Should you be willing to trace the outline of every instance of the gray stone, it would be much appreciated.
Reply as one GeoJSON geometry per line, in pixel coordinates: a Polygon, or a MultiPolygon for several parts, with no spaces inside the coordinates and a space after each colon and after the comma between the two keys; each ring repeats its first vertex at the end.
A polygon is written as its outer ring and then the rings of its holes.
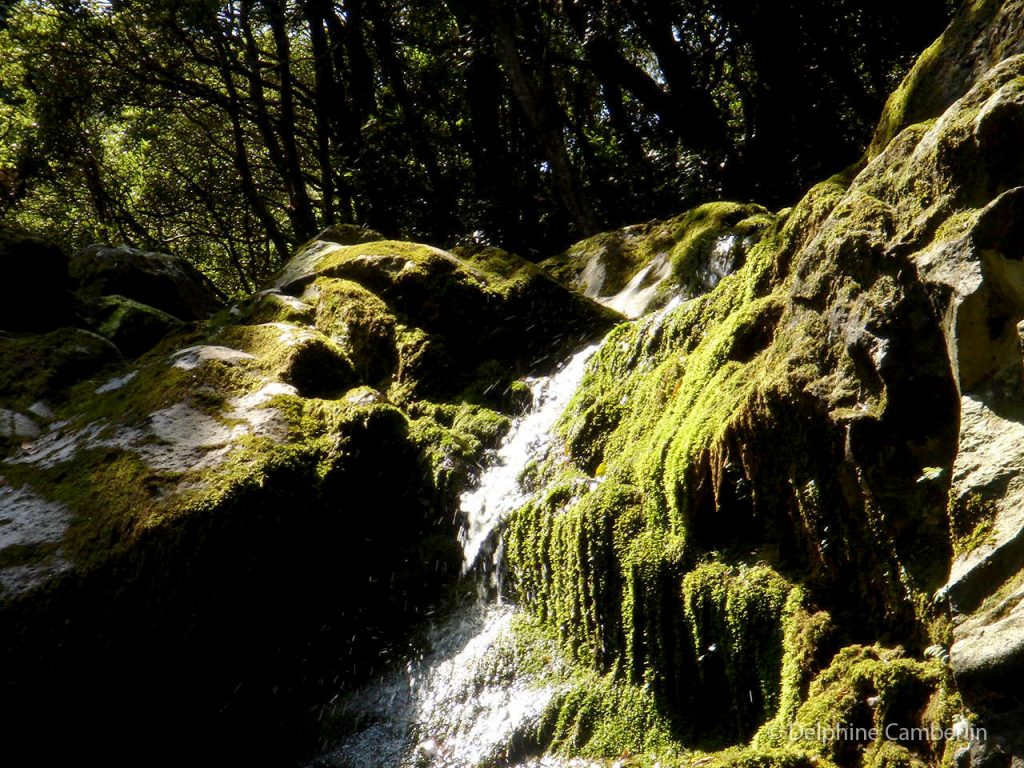
{"type": "Polygon", "coordinates": [[[93,297],[119,295],[150,306],[187,321],[205,318],[222,307],[222,302],[211,282],[191,265],[182,259],[167,254],[143,251],[126,247],[115,248],[99,245],[92,245],[76,253],[70,261],[70,276],[78,282],[80,292],[85,296],[93,297]]]}

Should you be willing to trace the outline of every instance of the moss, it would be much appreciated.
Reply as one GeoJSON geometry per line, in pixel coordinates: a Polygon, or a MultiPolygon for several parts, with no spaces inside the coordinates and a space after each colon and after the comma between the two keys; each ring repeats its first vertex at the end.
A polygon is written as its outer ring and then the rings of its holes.
{"type": "MultiPolygon", "coordinates": [[[[789,744],[788,727],[820,717],[890,717],[918,723],[934,702],[953,700],[943,668],[879,648],[850,646],[822,673],[836,645],[862,638],[898,638],[914,647],[949,630],[929,600],[949,564],[949,536],[942,513],[952,460],[958,395],[946,362],[946,341],[908,253],[961,238],[975,220],[976,202],[942,185],[965,164],[938,164],[937,157],[961,140],[959,122],[907,128],[883,160],[853,167],[816,187],[782,218],[755,222],[763,231],[741,268],[708,293],[669,312],[621,325],[607,337],[559,425],[569,462],[541,461],[530,475],[544,491],[511,519],[506,537],[511,582],[524,605],[556,633],[568,657],[623,684],[645,687],[676,738],[691,746],[742,745],[722,760],[856,763],[861,756],[789,744]],[[924,466],[939,470],[929,482],[918,482],[924,466]],[[864,702],[874,691],[882,702],[873,710],[864,702]]],[[[870,756],[878,764],[938,760],[918,749],[881,745],[870,756]]],[[[695,239],[663,234],[684,263],[709,233],[692,221],[680,227],[695,239]]],[[[598,706],[576,702],[570,709],[595,712],[598,706]]],[[[569,270],[565,259],[549,267],[569,270]]]]}
{"type": "Polygon", "coordinates": [[[955,556],[961,556],[989,541],[992,537],[997,509],[994,501],[977,494],[971,494],[958,500],[951,496],[948,508],[952,543],[955,556]]]}
{"type": "Polygon", "coordinates": [[[610,675],[601,676],[593,675],[580,675],[572,682],[568,690],[561,693],[549,707],[538,729],[541,740],[548,750],[558,754],[598,758],[615,758],[633,754],[655,756],[675,751],[676,743],[672,735],[671,725],[659,711],[651,692],[639,686],[623,684],[610,675]]]}
{"type": "Polygon", "coordinates": [[[456,250],[456,255],[463,257],[466,263],[486,273],[489,277],[491,282],[501,289],[502,284],[506,287],[518,281],[523,281],[540,274],[539,268],[530,262],[517,255],[496,247],[486,247],[463,251],[456,250]]]}
{"type": "Polygon", "coordinates": [[[452,362],[445,345],[441,339],[426,332],[419,328],[400,325],[396,329],[396,340],[397,366],[387,391],[389,399],[399,404],[443,394],[450,380],[458,375],[451,374],[452,362]]]}
{"type": "Polygon", "coordinates": [[[81,329],[63,328],[41,336],[0,336],[0,390],[5,408],[22,409],[39,400],[63,401],[74,384],[85,378],[91,378],[121,360],[118,351],[110,342],[98,335],[81,329]]]}
{"type": "MultiPolygon", "coordinates": [[[[229,327],[215,336],[214,341],[230,348],[239,350],[253,356],[252,361],[242,366],[232,365],[226,367],[232,372],[259,371],[266,380],[280,380],[292,385],[305,397],[326,397],[337,396],[358,383],[353,365],[346,350],[320,332],[306,326],[284,323],[271,323],[252,326],[229,327]]],[[[218,386],[219,391],[230,391],[230,387],[218,386]]]]}
{"type": "Polygon", "coordinates": [[[849,646],[841,650],[830,665],[811,685],[806,701],[797,712],[789,735],[815,734],[801,745],[841,765],[855,762],[866,766],[931,764],[941,759],[946,744],[925,739],[899,746],[885,738],[905,728],[948,729],[961,705],[950,670],[937,661],[918,662],[906,657],[900,649],[885,649],[878,647],[849,646]],[[873,728],[878,738],[869,738],[873,728]],[[862,759],[858,752],[867,749],[862,759]]]}
{"type": "Polygon", "coordinates": [[[460,406],[452,424],[454,430],[472,435],[478,439],[484,447],[491,448],[496,447],[501,438],[507,433],[511,425],[509,418],[488,408],[465,403],[460,406]]]}
{"type": "Polygon", "coordinates": [[[981,62],[982,57],[977,49],[969,53],[964,47],[968,45],[977,46],[979,38],[984,40],[986,47],[1002,46],[1004,32],[983,32],[996,16],[1001,4],[996,0],[971,0],[961,9],[948,29],[927,49],[919,56],[911,70],[887,101],[867,154],[869,158],[877,156],[902,129],[939,115],[972,85],[972,77],[978,73],[963,64],[966,59],[981,62]]]}
{"type": "Polygon", "coordinates": [[[318,234],[316,240],[336,243],[342,245],[352,245],[383,240],[383,236],[371,229],[353,224],[334,224],[318,234]]]}
{"type": "Polygon", "coordinates": [[[437,495],[436,501],[445,508],[454,503],[453,499],[462,490],[487,448],[495,447],[512,423],[508,418],[485,407],[464,403],[458,405],[436,404],[425,401],[416,401],[407,406],[412,419],[409,425],[409,437],[420,453],[420,462],[425,476],[429,477],[437,495]]]}
{"type": "Polygon", "coordinates": [[[776,220],[761,206],[718,201],[700,206],[668,220],[651,222],[597,235],[575,244],[565,253],[542,262],[541,267],[564,284],[595,296],[610,297],[622,290],[639,271],[658,257],[667,257],[672,265],[672,277],[661,291],[664,297],[681,290],[687,297],[703,293],[709,288],[706,274],[714,247],[726,237],[735,238],[736,245],[729,257],[738,266],[744,254],[776,220]]]}
{"type": "MultiPolygon", "coordinates": [[[[154,472],[134,455],[111,449],[90,449],[77,452],[73,460],[50,468],[38,469],[21,464],[6,464],[4,470],[5,479],[14,487],[25,485],[48,500],[62,504],[71,514],[69,526],[58,546],[61,557],[81,568],[87,569],[107,559],[128,545],[137,528],[159,507],[162,495],[177,484],[179,474],[154,472]]],[[[34,555],[44,559],[48,552],[36,551],[34,555]]]]}
{"type": "MultiPolygon", "coordinates": [[[[283,323],[307,323],[312,320],[314,312],[313,307],[298,299],[280,293],[276,291],[263,291],[251,297],[240,310],[242,319],[246,324],[283,323]]],[[[223,326],[239,319],[229,315],[218,319],[223,326]]]]}
{"type": "MultiPolygon", "coordinates": [[[[258,358],[207,359],[193,368],[178,365],[177,347],[198,340],[191,336],[176,336],[140,359],[131,370],[112,377],[122,379],[122,385],[99,393],[96,380],[84,382],[73,388],[71,402],[58,414],[81,426],[95,422],[114,421],[124,426],[143,426],[153,413],[167,407],[184,403],[219,419],[222,415],[227,401],[233,396],[251,392],[267,379],[258,358]]],[[[242,334],[232,334],[229,343],[243,342],[242,334]]],[[[253,349],[260,349],[260,344],[253,344],[253,349]]]]}
{"type": "Polygon", "coordinates": [[[345,349],[355,371],[362,381],[376,385],[392,373],[397,363],[396,342],[396,319],[393,313],[380,298],[353,281],[322,278],[314,282],[308,291],[315,301],[316,309],[315,324],[318,329],[345,349]]]}
{"type": "Polygon", "coordinates": [[[773,220],[767,210],[754,206],[725,202],[704,204],[671,221],[672,237],[671,260],[674,273],[684,279],[694,273],[708,252],[721,237],[731,235],[741,238],[756,238],[773,220]]]}
{"type": "Polygon", "coordinates": [[[581,283],[587,265],[596,261],[601,264],[603,272],[588,290],[595,295],[613,295],[622,289],[633,275],[654,256],[648,245],[652,237],[668,237],[667,224],[660,222],[652,222],[596,235],[573,245],[564,253],[546,260],[540,264],[541,268],[565,285],[578,289],[589,288],[581,283]]]}
{"type": "Polygon", "coordinates": [[[779,708],[780,685],[784,651],[783,615],[793,586],[766,567],[733,569],[721,563],[710,563],[687,573],[682,582],[683,606],[691,636],[700,683],[711,699],[708,703],[715,712],[713,723],[726,733],[745,741],[757,727],[775,715],[779,708]]]}
{"type": "Polygon", "coordinates": [[[95,301],[94,306],[97,313],[97,332],[114,343],[123,354],[129,357],[136,357],[155,346],[159,341],[181,327],[182,323],[176,318],[157,309],[120,296],[106,296],[95,301]]]}

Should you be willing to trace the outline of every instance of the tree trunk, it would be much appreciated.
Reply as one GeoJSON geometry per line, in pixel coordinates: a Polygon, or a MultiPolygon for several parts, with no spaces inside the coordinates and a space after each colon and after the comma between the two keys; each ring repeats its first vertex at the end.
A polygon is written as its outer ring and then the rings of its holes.
{"type": "Polygon", "coordinates": [[[579,236],[587,236],[600,230],[598,218],[586,199],[565,145],[560,119],[554,118],[545,108],[540,90],[526,71],[520,58],[515,38],[498,0],[486,0],[484,12],[475,7],[472,12],[477,22],[492,33],[496,53],[519,105],[527,119],[548,165],[556,191],[579,236]]]}

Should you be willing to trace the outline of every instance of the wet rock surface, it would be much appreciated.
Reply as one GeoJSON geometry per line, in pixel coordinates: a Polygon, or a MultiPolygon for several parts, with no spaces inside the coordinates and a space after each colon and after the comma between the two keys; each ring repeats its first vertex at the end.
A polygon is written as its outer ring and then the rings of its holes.
{"type": "Polygon", "coordinates": [[[268,291],[200,325],[187,325],[159,310],[153,291],[177,284],[174,306],[179,317],[196,317],[212,308],[189,275],[158,255],[98,248],[80,256],[74,272],[88,294],[100,334],[75,328],[0,338],[6,381],[1,422],[6,456],[0,463],[0,693],[0,714],[19,738],[15,750],[35,743],[45,761],[68,755],[103,719],[116,718],[127,732],[108,758],[115,763],[171,733],[189,734],[155,762],[183,760],[203,743],[208,758],[248,755],[272,762],[293,759],[307,743],[296,718],[336,680],[361,680],[383,667],[407,629],[440,599],[463,565],[451,507],[472,466],[507,427],[508,418],[495,410],[521,401],[515,379],[545,365],[544,357],[606,328],[615,317],[507,254],[489,253],[490,268],[415,244],[360,244],[358,254],[333,241],[316,241],[296,255],[283,291],[268,291]],[[61,744],[38,741],[54,721],[66,724],[69,736],[61,744]],[[434,297],[430,290],[446,285],[452,293],[434,297]],[[548,335],[526,333],[535,324],[548,335]]]}
{"type": "Polygon", "coordinates": [[[113,716],[124,734],[112,761],[182,732],[166,763],[211,760],[347,766],[627,763],[714,766],[1007,766],[1020,764],[1024,674],[1024,336],[1024,156],[1018,139],[1024,122],[1023,2],[972,1],[892,97],[864,162],[814,187],[795,207],[774,215],[756,206],[721,203],[588,240],[537,267],[492,247],[447,252],[349,227],[333,227],[302,247],[267,289],[224,313],[188,271],[158,255],[95,247],[71,261],[83,295],[114,311],[85,330],[33,322],[0,338],[0,446],[0,718],[46,758],[70,754],[42,737],[71,722],[69,744],[81,743],[113,716]],[[527,624],[499,606],[440,621],[442,597],[467,570],[531,615],[527,624]],[[549,397],[535,377],[575,370],[574,393],[549,397]],[[112,323],[117,308],[153,319],[159,309],[191,324],[112,323]],[[155,284],[176,292],[174,308],[150,291],[155,284]],[[610,329],[598,350],[570,356],[610,329]],[[859,731],[821,736],[821,728],[841,724],[859,731]],[[431,617],[433,636],[409,637],[431,617]]]}

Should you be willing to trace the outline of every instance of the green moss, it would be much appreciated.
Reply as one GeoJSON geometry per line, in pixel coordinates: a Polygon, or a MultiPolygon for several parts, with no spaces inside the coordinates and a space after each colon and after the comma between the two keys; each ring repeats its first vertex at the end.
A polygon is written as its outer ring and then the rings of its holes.
{"type": "Polygon", "coordinates": [[[530,262],[517,255],[496,247],[486,247],[463,251],[455,250],[456,255],[463,257],[466,263],[488,274],[491,281],[497,284],[498,289],[503,285],[507,287],[516,282],[527,280],[539,274],[539,268],[530,262]]]}
{"type": "Polygon", "coordinates": [[[97,329],[98,333],[113,342],[124,355],[135,358],[155,346],[159,341],[181,327],[182,323],[176,318],[153,307],[119,296],[107,296],[94,301],[94,307],[100,317],[97,329]]]}
{"type": "Polygon", "coordinates": [[[560,694],[546,712],[538,730],[547,749],[558,754],[598,758],[614,758],[632,754],[656,756],[677,750],[670,723],[659,711],[652,693],[644,687],[620,683],[611,675],[600,676],[591,674],[578,676],[567,690],[560,694]]]}
{"type": "MultiPolygon", "coordinates": [[[[569,659],[609,676],[609,684],[643,687],[678,741],[707,748],[748,744],[711,759],[762,764],[850,763],[861,758],[789,743],[789,725],[828,716],[857,717],[864,700],[879,692],[878,716],[917,722],[932,700],[952,700],[942,669],[888,651],[848,648],[822,673],[836,645],[856,637],[898,637],[914,644],[949,632],[928,599],[948,561],[948,530],[940,523],[950,459],[942,450],[956,434],[927,434],[904,469],[872,454],[878,429],[913,410],[916,387],[949,385],[941,334],[915,337],[914,345],[934,344],[935,370],[917,369],[908,384],[857,345],[899,336],[888,324],[933,311],[927,299],[913,293],[914,268],[892,240],[900,231],[916,249],[962,237],[974,219],[974,204],[951,198],[938,169],[908,181],[928,163],[912,154],[930,126],[907,129],[885,163],[853,167],[818,186],[782,218],[756,221],[762,234],[741,268],[705,296],[686,302],[670,313],[621,325],[608,336],[560,423],[570,465],[548,459],[530,473],[544,491],[511,519],[505,539],[512,584],[525,606],[556,633],[569,659]],[[942,469],[934,481],[917,484],[923,466],[942,469]]],[[[685,263],[722,230],[713,217],[737,208],[717,207],[679,226],[686,237],[665,230],[660,246],[670,245],[685,263]]],[[[559,732],[570,742],[608,717],[601,705],[578,696],[559,732]]],[[[870,759],[879,764],[936,760],[913,749],[877,746],[870,759]]],[[[576,248],[581,258],[608,244],[596,240],[576,248]]],[[[569,274],[568,260],[547,265],[569,274]]]]}
{"type": "Polygon", "coordinates": [[[485,407],[465,403],[458,405],[436,404],[425,401],[416,401],[407,406],[412,419],[409,424],[409,439],[420,452],[420,462],[444,504],[463,488],[475,465],[482,459],[485,449],[496,446],[511,424],[508,418],[485,407]]]}
{"type": "Polygon", "coordinates": [[[773,221],[768,211],[760,207],[727,202],[719,202],[702,205],[672,220],[669,225],[671,232],[671,261],[675,275],[684,280],[695,272],[717,240],[726,235],[731,235],[741,238],[751,237],[756,238],[773,221]]]}
{"type": "MultiPolygon", "coordinates": [[[[996,15],[1000,7],[998,0],[971,0],[962,8],[949,28],[927,49],[919,56],[911,70],[887,101],[867,154],[870,159],[880,154],[897,134],[906,127],[937,116],[970,87],[971,67],[963,68],[963,60],[978,57],[977,50],[971,54],[964,50],[964,45],[976,45],[980,34],[996,15]]],[[[1002,41],[989,38],[989,45],[997,45],[1002,41]]]]}
{"type": "Polygon", "coordinates": [[[596,235],[573,245],[564,253],[541,262],[540,267],[564,285],[579,289],[584,287],[580,281],[588,264],[596,260],[602,265],[603,273],[599,285],[591,285],[591,291],[598,295],[613,295],[623,288],[632,276],[657,254],[650,249],[651,240],[669,237],[668,224],[661,222],[648,223],[596,235]]]}
{"type": "Polygon", "coordinates": [[[806,701],[797,712],[788,735],[815,734],[818,738],[802,739],[804,747],[840,764],[847,764],[864,749],[868,749],[862,758],[864,766],[932,763],[940,759],[947,745],[924,740],[901,746],[888,741],[884,736],[895,734],[902,728],[948,729],[961,706],[950,670],[938,661],[919,662],[906,657],[900,649],[885,649],[878,647],[849,646],[841,650],[830,665],[811,685],[806,701]],[[865,738],[872,728],[880,736],[876,739],[865,738]],[[844,734],[839,728],[849,729],[844,734]]]}
{"type": "Polygon", "coordinates": [[[318,329],[345,349],[355,371],[361,380],[373,384],[379,383],[392,373],[397,363],[396,342],[396,319],[394,314],[380,298],[353,281],[322,278],[314,282],[307,292],[316,304],[315,324],[318,329]]]}
{"type": "MultiPolygon", "coordinates": [[[[283,323],[308,323],[313,319],[314,311],[313,307],[301,301],[274,291],[263,291],[251,297],[242,309],[242,318],[246,324],[283,323]]],[[[226,317],[220,325],[227,325],[238,318],[226,317]]]]}
{"type": "Polygon", "coordinates": [[[575,244],[565,253],[542,262],[541,267],[562,283],[596,296],[609,297],[619,292],[644,267],[660,256],[668,257],[672,266],[672,277],[661,291],[665,296],[681,290],[686,296],[703,293],[707,288],[701,275],[709,261],[713,248],[725,237],[736,237],[736,252],[740,253],[754,244],[776,219],[761,206],[728,202],[715,202],[700,206],[668,220],[651,222],[597,235],[575,244]]]}
{"type": "MultiPolygon", "coordinates": [[[[133,455],[113,449],[85,449],[78,452],[72,460],[53,467],[40,469],[22,464],[7,464],[4,468],[5,479],[14,487],[29,486],[31,490],[49,501],[63,505],[70,514],[69,526],[57,547],[62,558],[85,570],[121,551],[157,509],[165,492],[174,487],[180,477],[176,474],[155,472],[133,455]]],[[[44,560],[48,551],[38,550],[32,554],[44,560]]]]}
{"type": "Polygon", "coordinates": [[[38,400],[63,401],[74,384],[85,378],[92,378],[121,360],[117,350],[110,342],[98,335],[79,329],[63,328],[44,335],[0,337],[0,391],[6,408],[23,409],[38,400]]]}
{"type": "Polygon", "coordinates": [[[318,234],[316,239],[320,241],[337,243],[343,245],[352,245],[383,240],[383,236],[371,229],[353,224],[334,224],[318,234]]]}
{"type": "Polygon", "coordinates": [[[951,496],[948,509],[950,521],[950,531],[955,556],[961,556],[991,540],[994,529],[994,524],[997,510],[993,500],[985,498],[978,494],[971,494],[963,498],[956,499],[951,496]]]}
{"type": "Polygon", "coordinates": [[[710,691],[724,684],[726,690],[714,698],[728,704],[729,712],[715,712],[722,731],[749,735],[755,728],[774,716],[779,707],[780,685],[784,651],[783,636],[784,614],[793,586],[766,567],[734,569],[720,563],[709,563],[686,574],[682,583],[684,609],[702,684],[710,691]]]}
{"type": "Polygon", "coordinates": [[[452,424],[454,430],[472,435],[484,446],[492,449],[508,431],[511,425],[509,418],[488,408],[465,403],[459,407],[452,424]]]}

